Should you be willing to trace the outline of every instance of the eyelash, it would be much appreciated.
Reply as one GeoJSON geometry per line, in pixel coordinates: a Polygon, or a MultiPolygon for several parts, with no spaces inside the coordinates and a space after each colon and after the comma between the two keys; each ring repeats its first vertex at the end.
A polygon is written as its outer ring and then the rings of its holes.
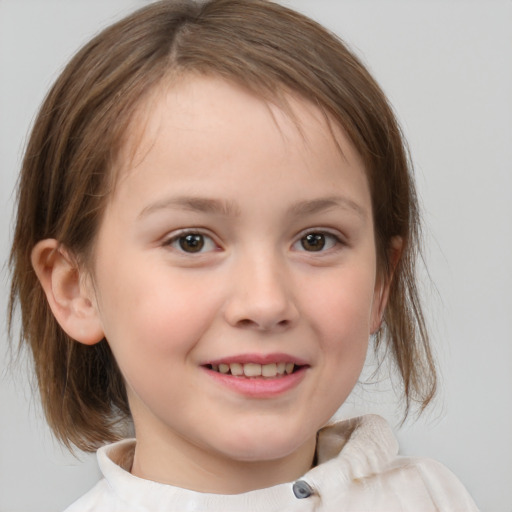
{"type": "Polygon", "coordinates": [[[200,254],[214,250],[219,248],[218,244],[214,241],[213,237],[198,230],[191,229],[182,231],[166,239],[163,243],[163,247],[172,247],[177,251],[184,254],[200,254]],[[201,244],[197,251],[186,251],[181,244],[181,241],[186,241],[184,240],[189,237],[201,237],[201,242],[195,241],[201,244]],[[201,250],[209,242],[213,247],[206,251],[201,250]]]}
{"type": "Polygon", "coordinates": [[[333,249],[335,250],[337,246],[347,245],[340,237],[335,234],[331,232],[320,229],[312,229],[301,234],[300,238],[291,246],[294,247],[300,243],[301,247],[297,249],[298,251],[314,253],[316,252],[320,253],[324,253],[333,249]],[[308,251],[304,246],[304,242],[309,235],[315,235],[318,240],[318,236],[324,237],[324,245],[317,250],[312,250],[308,251]],[[331,241],[330,247],[324,248],[328,244],[327,240],[331,241]]]}
{"type": "MultiPolygon", "coordinates": [[[[163,244],[164,247],[171,247],[179,252],[183,254],[201,254],[219,249],[219,245],[214,241],[213,237],[199,230],[189,229],[180,232],[165,240],[163,244]],[[198,250],[187,251],[182,244],[186,241],[187,237],[192,244],[189,248],[194,248],[193,243],[199,244],[198,250]],[[208,250],[202,251],[206,244],[208,250]]],[[[302,252],[315,253],[323,253],[334,249],[340,245],[346,245],[344,241],[338,236],[331,232],[319,229],[314,229],[301,233],[300,237],[292,245],[292,249],[302,252]],[[322,245],[317,249],[308,250],[304,245],[306,243],[312,243],[320,242],[322,245]],[[307,242],[307,238],[313,235],[315,237],[307,242]]]]}

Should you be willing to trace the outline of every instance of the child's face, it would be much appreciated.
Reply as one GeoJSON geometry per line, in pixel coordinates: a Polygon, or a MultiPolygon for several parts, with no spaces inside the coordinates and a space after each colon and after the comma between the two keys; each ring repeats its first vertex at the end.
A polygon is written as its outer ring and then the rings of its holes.
{"type": "Polygon", "coordinates": [[[94,278],[98,313],[107,339],[124,376],[141,451],[146,440],[163,450],[196,450],[196,457],[221,457],[230,460],[267,460],[286,457],[313,445],[315,433],[339,407],[355,385],[364,362],[370,333],[378,326],[384,291],[378,287],[370,192],[361,160],[340,130],[335,129],[344,157],[340,153],[320,113],[304,101],[291,99],[294,112],[301,125],[302,135],[285,113],[219,78],[193,77],[159,90],[147,104],[147,118],[138,125],[144,132],[133,160],[127,159],[101,225],[95,250],[94,278]],[[220,373],[226,371],[267,372],[274,377],[246,377],[220,373]],[[295,363],[294,373],[281,375],[283,363],[295,363]]]}

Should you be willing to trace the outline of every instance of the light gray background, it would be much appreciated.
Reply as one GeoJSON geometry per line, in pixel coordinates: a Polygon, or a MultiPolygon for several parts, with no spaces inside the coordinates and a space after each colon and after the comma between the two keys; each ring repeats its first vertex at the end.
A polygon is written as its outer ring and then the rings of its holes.
{"type": "MultiPolygon", "coordinates": [[[[512,0],[286,0],[288,4],[312,16],[340,34],[366,62],[391,99],[402,122],[412,150],[425,217],[428,267],[435,286],[425,284],[428,312],[442,371],[442,392],[432,412],[397,430],[402,453],[434,457],[456,472],[484,512],[512,512],[512,504],[512,220],[512,0]]],[[[47,88],[73,52],[97,30],[146,1],[140,0],[0,0],[0,259],[3,264],[8,255],[14,186],[27,130],[47,88]]],[[[99,478],[93,456],[80,455],[80,462],[66,453],[53,440],[41,416],[37,399],[31,396],[25,362],[8,371],[4,313],[0,314],[0,511],[59,511],[84,492],[99,478]]],[[[397,426],[399,414],[389,381],[384,380],[377,386],[360,386],[340,415],[379,412],[397,426]]],[[[9,278],[3,269],[0,308],[5,311],[9,278]]]]}

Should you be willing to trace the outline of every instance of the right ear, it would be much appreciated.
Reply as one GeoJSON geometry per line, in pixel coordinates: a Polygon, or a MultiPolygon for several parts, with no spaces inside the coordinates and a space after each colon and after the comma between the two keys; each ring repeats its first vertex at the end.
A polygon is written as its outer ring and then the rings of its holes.
{"type": "Polygon", "coordinates": [[[56,239],[46,239],[37,243],[31,252],[31,263],[46,295],[50,307],[57,321],[65,332],[73,339],[84,344],[92,345],[102,340],[104,335],[101,321],[99,317],[93,288],[88,275],[82,275],[76,261],[66,249],[56,239]]]}

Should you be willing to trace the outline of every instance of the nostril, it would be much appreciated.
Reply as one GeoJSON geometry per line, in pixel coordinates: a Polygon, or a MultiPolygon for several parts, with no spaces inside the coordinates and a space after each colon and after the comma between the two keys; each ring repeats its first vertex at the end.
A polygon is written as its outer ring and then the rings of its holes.
{"type": "Polygon", "coordinates": [[[268,322],[260,321],[262,322],[257,322],[253,320],[249,319],[242,319],[236,322],[237,327],[244,328],[251,328],[261,330],[272,330],[278,328],[278,329],[287,328],[291,323],[289,319],[285,319],[275,322],[270,321],[268,322]]]}
{"type": "Polygon", "coordinates": [[[256,325],[255,322],[249,319],[242,319],[238,321],[237,324],[240,327],[250,327],[256,325]]]}

